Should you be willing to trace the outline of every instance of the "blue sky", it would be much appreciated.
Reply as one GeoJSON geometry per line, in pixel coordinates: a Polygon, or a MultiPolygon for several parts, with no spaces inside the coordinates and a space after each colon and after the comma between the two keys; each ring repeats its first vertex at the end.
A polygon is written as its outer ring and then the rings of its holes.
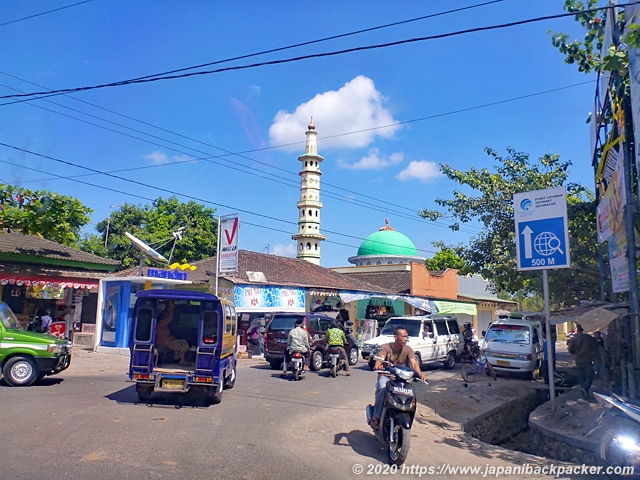
{"type": "MultiPolygon", "coordinates": [[[[40,99],[0,99],[0,144],[0,182],[75,196],[94,210],[88,233],[110,213],[110,206],[126,203],[143,204],[174,193],[183,201],[195,200],[217,209],[218,215],[240,214],[240,248],[294,257],[298,214],[300,155],[304,154],[305,132],[312,115],[317,130],[318,153],[323,156],[321,231],[327,238],[321,246],[323,267],[345,266],[364,238],[384,225],[386,216],[392,226],[412,239],[421,257],[435,254],[432,242],[465,243],[479,230],[473,225],[452,233],[444,219],[434,223],[419,219],[417,211],[436,208],[435,198],[449,198],[457,186],[438,173],[439,162],[460,169],[494,167],[483,148],[490,147],[505,155],[508,146],[537,158],[552,152],[573,163],[569,180],[593,187],[587,117],[593,106],[595,76],[581,74],[553,48],[547,30],[562,31],[580,39],[584,31],[571,17],[347,53],[159,81],[90,90],[40,99]]],[[[444,34],[563,13],[563,0],[439,1],[264,2],[96,0],[86,2],[58,1],[0,2],[0,95],[99,85],[221,61],[190,72],[242,66],[444,34]],[[339,38],[227,62],[233,58],[335,36],[339,38]],[[427,16],[432,17],[348,36],[344,34],[427,16]]]]}

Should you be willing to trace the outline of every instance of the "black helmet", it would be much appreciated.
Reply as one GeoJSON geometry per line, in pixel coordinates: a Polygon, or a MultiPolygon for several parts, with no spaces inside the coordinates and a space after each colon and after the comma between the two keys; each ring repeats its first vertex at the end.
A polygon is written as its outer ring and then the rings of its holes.
{"type": "Polygon", "coordinates": [[[297,318],[294,323],[296,325],[302,325],[303,323],[303,319],[301,318],[297,318]]]}
{"type": "Polygon", "coordinates": [[[463,325],[465,329],[471,329],[471,323],[469,322],[465,322],[463,325]]]}

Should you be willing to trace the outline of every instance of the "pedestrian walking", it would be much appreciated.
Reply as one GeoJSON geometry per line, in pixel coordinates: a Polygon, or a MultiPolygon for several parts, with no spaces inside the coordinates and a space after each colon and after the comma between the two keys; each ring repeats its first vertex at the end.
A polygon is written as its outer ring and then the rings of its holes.
{"type": "Polygon", "coordinates": [[[598,350],[598,345],[595,339],[591,336],[584,333],[582,325],[577,324],[577,334],[570,340],[568,347],[568,352],[574,356],[581,390],[585,400],[590,398],[589,390],[592,384],[595,372],[594,373],[593,363],[596,357],[598,350]]]}

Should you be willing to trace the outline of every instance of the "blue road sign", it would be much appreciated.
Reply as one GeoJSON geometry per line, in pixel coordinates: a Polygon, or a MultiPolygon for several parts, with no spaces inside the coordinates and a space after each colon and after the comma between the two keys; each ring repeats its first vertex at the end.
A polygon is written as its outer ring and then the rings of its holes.
{"type": "Polygon", "coordinates": [[[560,217],[518,222],[518,238],[519,246],[518,269],[538,269],[561,268],[569,267],[568,247],[565,242],[565,219],[560,217]]]}
{"type": "Polygon", "coordinates": [[[554,187],[548,189],[514,194],[514,214],[516,239],[517,265],[518,270],[550,269],[555,268],[570,268],[569,240],[567,224],[566,201],[566,192],[565,187],[554,187]]]}

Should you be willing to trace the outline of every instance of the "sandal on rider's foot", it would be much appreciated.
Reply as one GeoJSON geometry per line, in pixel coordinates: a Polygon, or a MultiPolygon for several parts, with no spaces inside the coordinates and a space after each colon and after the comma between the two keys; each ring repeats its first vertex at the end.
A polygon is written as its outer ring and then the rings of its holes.
{"type": "Polygon", "coordinates": [[[287,376],[287,372],[283,372],[280,374],[280,378],[281,377],[283,378],[287,376]]]}
{"type": "Polygon", "coordinates": [[[348,370],[346,373],[346,376],[350,376],[350,372],[348,370]]]}
{"type": "Polygon", "coordinates": [[[370,422],[370,425],[373,430],[378,430],[379,428],[379,419],[375,418],[372,418],[370,422]]]}

